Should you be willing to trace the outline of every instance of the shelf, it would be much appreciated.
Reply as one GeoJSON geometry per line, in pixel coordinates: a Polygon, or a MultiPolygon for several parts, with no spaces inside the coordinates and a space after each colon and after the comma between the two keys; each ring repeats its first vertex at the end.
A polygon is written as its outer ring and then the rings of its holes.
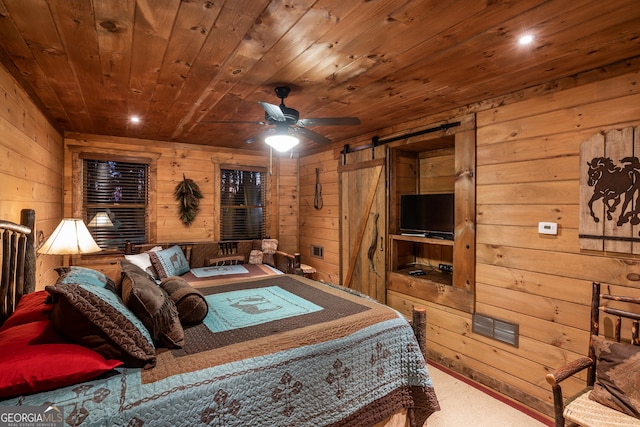
{"type": "Polygon", "coordinates": [[[452,286],[452,274],[450,273],[439,271],[437,268],[421,266],[413,266],[410,268],[403,268],[389,273],[393,273],[408,277],[409,278],[417,280],[421,280],[443,285],[452,286]],[[410,275],[409,272],[415,269],[423,269],[426,273],[423,275],[410,275]]]}
{"type": "Polygon", "coordinates": [[[439,245],[446,246],[454,246],[454,241],[452,240],[435,238],[418,236],[401,235],[397,234],[393,234],[389,235],[390,240],[406,241],[418,243],[423,243],[439,245]]]}

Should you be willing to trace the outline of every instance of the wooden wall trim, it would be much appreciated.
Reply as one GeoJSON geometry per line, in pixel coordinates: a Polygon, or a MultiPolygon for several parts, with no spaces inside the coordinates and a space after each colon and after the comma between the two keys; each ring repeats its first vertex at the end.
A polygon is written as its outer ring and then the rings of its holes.
{"type": "Polygon", "coordinates": [[[72,185],[72,215],[76,218],[82,218],[83,185],[84,179],[84,169],[82,163],[83,159],[108,160],[118,159],[120,161],[126,161],[143,163],[149,165],[148,188],[148,201],[146,229],[147,239],[150,242],[157,242],[157,179],[158,169],[157,162],[161,155],[158,153],[145,153],[144,157],[136,153],[130,151],[105,148],[94,148],[90,150],[86,147],[70,144],[67,147],[71,153],[72,175],[71,179],[72,185]]]}

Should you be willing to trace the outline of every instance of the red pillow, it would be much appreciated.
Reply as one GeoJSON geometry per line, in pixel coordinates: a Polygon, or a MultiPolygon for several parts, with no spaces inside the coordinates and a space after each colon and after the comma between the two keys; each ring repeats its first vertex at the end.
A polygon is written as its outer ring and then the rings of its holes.
{"type": "Polygon", "coordinates": [[[46,304],[45,301],[49,295],[47,291],[43,290],[23,295],[20,300],[14,312],[5,322],[0,328],[0,331],[4,331],[10,327],[36,321],[40,321],[48,319],[51,311],[53,310],[53,304],[46,304]]]}
{"type": "Polygon", "coordinates": [[[49,390],[90,380],[123,364],[120,360],[106,360],[96,352],[85,347],[67,342],[57,334],[48,320],[27,323],[9,328],[0,332],[0,398],[7,398],[49,390]]]}

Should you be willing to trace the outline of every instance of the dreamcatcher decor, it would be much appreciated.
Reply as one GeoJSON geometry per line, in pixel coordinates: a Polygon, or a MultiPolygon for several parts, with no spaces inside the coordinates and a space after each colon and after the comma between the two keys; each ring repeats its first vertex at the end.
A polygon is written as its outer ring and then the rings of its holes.
{"type": "Polygon", "coordinates": [[[200,201],[203,197],[198,185],[191,179],[186,178],[183,173],[183,181],[177,184],[174,193],[174,197],[178,204],[178,210],[179,218],[185,226],[189,227],[196,217],[200,209],[200,201]]]}

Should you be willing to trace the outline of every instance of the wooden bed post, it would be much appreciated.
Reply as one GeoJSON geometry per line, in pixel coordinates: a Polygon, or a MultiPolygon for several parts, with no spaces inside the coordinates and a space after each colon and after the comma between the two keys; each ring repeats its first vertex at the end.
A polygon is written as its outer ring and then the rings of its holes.
{"type": "Polygon", "coordinates": [[[414,307],[412,314],[412,328],[424,357],[426,361],[427,354],[426,331],[426,309],[422,307],[414,307]]]}
{"type": "Polygon", "coordinates": [[[35,290],[36,257],[35,238],[36,231],[35,230],[35,210],[31,209],[23,209],[21,212],[21,224],[30,228],[32,233],[27,234],[26,239],[25,267],[24,270],[25,277],[24,282],[24,287],[18,295],[18,300],[22,295],[34,292],[35,290]]]}
{"type": "Polygon", "coordinates": [[[35,262],[36,258],[34,241],[35,211],[31,209],[22,209],[20,224],[14,222],[0,220],[0,227],[1,257],[2,267],[0,273],[0,325],[12,314],[23,294],[35,291],[35,262]]]}

